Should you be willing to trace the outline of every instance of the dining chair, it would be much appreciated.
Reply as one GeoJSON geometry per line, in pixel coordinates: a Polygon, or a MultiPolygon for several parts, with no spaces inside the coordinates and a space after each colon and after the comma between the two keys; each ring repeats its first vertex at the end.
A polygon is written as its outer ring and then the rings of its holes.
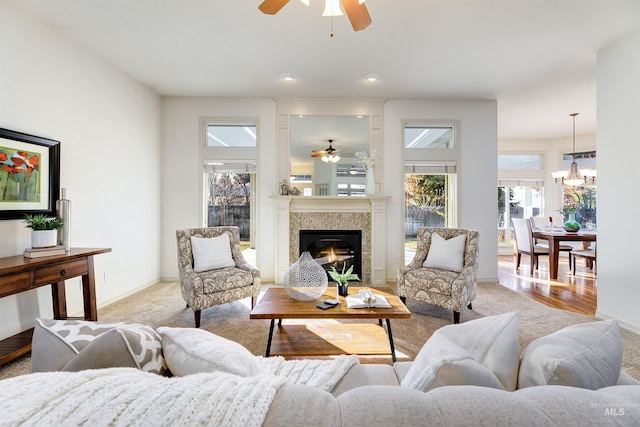
{"type": "Polygon", "coordinates": [[[528,255],[530,258],[530,272],[532,273],[538,266],[538,257],[542,255],[549,256],[549,250],[548,246],[534,243],[532,232],[531,224],[530,220],[522,218],[512,218],[511,220],[513,225],[515,242],[514,249],[514,255],[516,258],[516,269],[519,268],[522,254],[528,255]]]}
{"type": "MultiPolygon", "coordinates": [[[[541,229],[544,227],[549,225],[549,223],[545,217],[533,217],[532,215],[529,219],[531,226],[532,231],[536,229],[541,229]]],[[[559,252],[565,252],[569,253],[576,248],[569,244],[560,243],[559,248],[559,252]]],[[[548,249],[548,241],[541,239],[532,238],[534,245],[539,245],[548,249]]],[[[573,268],[572,267],[572,257],[568,255],[569,265],[569,269],[573,268]]]]}
{"type": "Polygon", "coordinates": [[[591,269],[596,275],[596,266],[597,250],[597,246],[593,248],[579,249],[575,249],[569,253],[570,262],[572,258],[573,260],[572,276],[576,274],[576,267],[577,261],[575,257],[584,258],[586,267],[591,269]]]}

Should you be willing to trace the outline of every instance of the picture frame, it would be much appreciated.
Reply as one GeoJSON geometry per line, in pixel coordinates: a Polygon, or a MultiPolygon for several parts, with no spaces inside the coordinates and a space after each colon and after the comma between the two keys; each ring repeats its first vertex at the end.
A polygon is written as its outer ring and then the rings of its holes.
{"type": "Polygon", "coordinates": [[[59,198],[60,176],[60,142],[55,140],[28,134],[0,127],[0,220],[21,219],[28,214],[43,214],[52,217],[56,215],[56,202],[59,198]]]}

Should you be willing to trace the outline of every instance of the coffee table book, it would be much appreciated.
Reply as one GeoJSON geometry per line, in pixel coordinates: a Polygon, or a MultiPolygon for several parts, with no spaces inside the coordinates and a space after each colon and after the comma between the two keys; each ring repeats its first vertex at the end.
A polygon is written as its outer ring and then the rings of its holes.
{"type": "Polygon", "coordinates": [[[61,245],[57,245],[59,246],[55,246],[44,248],[26,248],[23,254],[25,258],[37,258],[56,255],[65,255],[65,248],[61,245]]]}

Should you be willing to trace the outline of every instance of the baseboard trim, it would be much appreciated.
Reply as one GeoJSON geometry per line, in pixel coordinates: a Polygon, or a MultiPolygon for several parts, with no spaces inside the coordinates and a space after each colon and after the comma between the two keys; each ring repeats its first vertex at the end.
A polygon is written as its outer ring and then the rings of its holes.
{"type": "Polygon", "coordinates": [[[613,319],[618,321],[619,327],[633,333],[640,335],[640,327],[630,323],[621,320],[614,316],[612,316],[599,310],[596,310],[595,317],[601,320],[609,320],[613,319]]]}
{"type": "Polygon", "coordinates": [[[99,303],[97,308],[100,309],[109,305],[116,302],[126,298],[140,291],[157,284],[163,281],[162,279],[158,279],[138,286],[134,288],[128,290],[127,292],[114,296],[111,298],[104,300],[99,303]]]}

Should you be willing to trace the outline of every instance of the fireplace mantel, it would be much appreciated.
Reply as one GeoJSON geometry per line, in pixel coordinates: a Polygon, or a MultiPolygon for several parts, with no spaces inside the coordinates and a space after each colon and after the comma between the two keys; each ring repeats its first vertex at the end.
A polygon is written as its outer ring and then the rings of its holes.
{"type": "Polygon", "coordinates": [[[341,229],[336,223],[335,218],[344,217],[351,228],[357,226],[357,221],[353,221],[354,215],[360,220],[363,233],[363,270],[363,278],[372,285],[384,285],[386,281],[386,263],[385,240],[386,218],[386,203],[391,197],[385,196],[351,197],[301,196],[271,196],[276,202],[277,215],[276,270],[276,283],[281,283],[288,268],[297,259],[292,259],[292,253],[298,250],[298,229],[292,229],[292,215],[309,215],[310,220],[305,227],[312,229],[341,229]],[[323,223],[325,219],[330,222],[323,223]],[[320,213],[324,215],[314,215],[320,213]]]}
{"type": "Polygon", "coordinates": [[[291,212],[370,212],[372,205],[376,203],[384,203],[392,197],[386,196],[346,197],[318,196],[273,196],[272,198],[289,204],[291,212]]]}

